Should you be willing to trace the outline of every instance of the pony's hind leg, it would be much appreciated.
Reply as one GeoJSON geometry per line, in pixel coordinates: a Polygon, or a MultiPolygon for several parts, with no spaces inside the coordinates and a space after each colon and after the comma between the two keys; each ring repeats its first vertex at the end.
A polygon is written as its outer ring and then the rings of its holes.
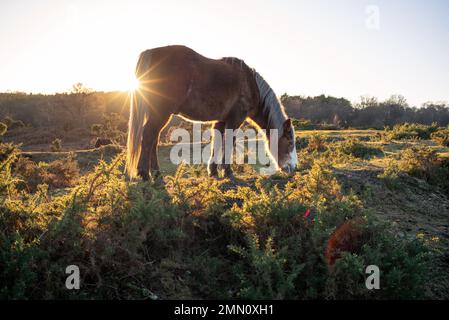
{"type": "Polygon", "coordinates": [[[144,181],[148,181],[150,176],[149,177],[150,157],[150,149],[152,141],[150,141],[149,136],[150,127],[148,121],[145,125],[142,138],[142,144],[140,156],[137,168],[138,174],[142,179],[144,181]]]}
{"type": "Polygon", "coordinates": [[[155,177],[159,175],[159,166],[158,162],[157,149],[159,137],[160,132],[167,122],[170,116],[161,118],[151,117],[147,122],[144,127],[143,135],[142,140],[142,148],[140,157],[138,165],[138,175],[145,181],[149,180],[151,169],[151,175],[155,177]]]}
{"type": "Polygon", "coordinates": [[[219,158],[220,150],[223,143],[223,137],[225,126],[225,122],[215,122],[212,128],[213,132],[211,155],[208,164],[208,172],[209,176],[214,177],[218,177],[218,170],[217,168],[219,163],[221,162],[219,158]]]}

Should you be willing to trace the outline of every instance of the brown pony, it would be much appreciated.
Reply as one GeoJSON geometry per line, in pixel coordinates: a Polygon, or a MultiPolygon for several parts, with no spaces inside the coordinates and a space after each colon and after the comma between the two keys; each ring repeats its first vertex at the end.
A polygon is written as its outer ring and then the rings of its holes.
{"type": "MultiPolygon", "coordinates": [[[[150,179],[150,172],[157,175],[159,171],[157,148],[160,133],[173,114],[181,116],[191,121],[213,122],[213,128],[226,136],[225,129],[238,129],[245,120],[249,120],[260,129],[266,129],[266,135],[269,140],[270,129],[278,129],[278,154],[272,154],[278,168],[291,173],[297,165],[294,127],[286,115],[274,92],[262,77],[238,58],[225,58],[217,60],[207,58],[184,46],[167,46],[148,50],[141,53],[136,68],[136,76],[140,83],[140,88],[136,92],[131,103],[127,149],[127,171],[130,177],[138,175],[144,180],[150,179]]],[[[208,165],[208,171],[211,176],[218,176],[217,163],[230,163],[214,160],[213,154],[219,151],[212,149],[212,155],[208,165]]],[[[231,164],[223,164],[224,176],[232,176],[231,164]]]]}

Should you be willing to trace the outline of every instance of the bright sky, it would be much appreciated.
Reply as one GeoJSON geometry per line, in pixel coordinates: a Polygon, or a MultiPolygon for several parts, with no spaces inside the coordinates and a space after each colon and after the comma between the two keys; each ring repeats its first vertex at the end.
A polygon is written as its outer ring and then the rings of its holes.
{"type": "Polygon", "coordinates": [[[87,0],[83,1],[45,0],[11,0],[0,2],[0,91],[12,90],[49,93],[67,91],[76,81],[98,90],[127,89],[132,78],[138,54],[145,49],[171,44],[183,44],[208,57],[236,56],[243,59],[262,74],[279,95],[285,93],[307,95],[328,94],[356,101],[362,95],[374,95],[383,100],[393,94],[403,94],[414,106],[429,101],[449,101],[449,2],[445,0],[339,0],[298,0],[294,1],[280,0],[191,0],[187,1],[163,0],[87,0]]]}

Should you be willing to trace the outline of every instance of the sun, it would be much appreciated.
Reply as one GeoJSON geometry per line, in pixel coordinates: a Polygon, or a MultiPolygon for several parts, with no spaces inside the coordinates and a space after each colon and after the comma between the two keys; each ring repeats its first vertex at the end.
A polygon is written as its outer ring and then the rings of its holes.
{"type": "Polygon", "coordinates": [[[131,92],[133,92],[139,89],[140,85],[140,81],[134,77],[131,77],[128,82],[127,85],[127,90],[131,92]]]}

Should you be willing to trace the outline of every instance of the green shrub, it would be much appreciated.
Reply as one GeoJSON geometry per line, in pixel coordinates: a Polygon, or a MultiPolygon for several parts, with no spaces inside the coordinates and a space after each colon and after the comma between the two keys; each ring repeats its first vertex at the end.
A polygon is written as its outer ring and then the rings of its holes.
{"type": "Polygon", "coordinates": [[[27,158],[23,157],[19,157],[15,165],[15,173],[23,180],[22,184],[24,184],[30,192],[34,193],[40,184],[46,184],[52,188],[65,188],[74,186],[78,180],[80,172],[77,161],[71,156],[69,157],[47,163],[42,162],[38,164],[27,158]]]}
{"type": "Polygon", "coordinates": [[[426,278],[428,261],[425,247],[417,242],[394,238],[388,225],[380,225],[363,207],[359,198],[352,193],[346,193],[335,177],[331,166],[324,159],[312,161],[309,168],[292,176],[261,177],[237,187],[225,179],[217,180],[204,176],[204,168],[179,166],[175,175],[166,177],[166,184],[128,183],[122,172],[124,154],[118,155],[109,163],[102,161],[91,171],[80,177],[76,185],[69,189],[52,191],[46,184],[50,181],[36,182],[35,192],[31,194],[21,187],[27,178],[21,174],[42,170],[61,177],[71,176],[72,164],[64,163],[37,165],[21,159],[23,170],[13,166],[19,152],[13,145],[2,145],[0,161],[0,294],[2,298],[53,299],[161,299],[200,298],[219,299],[240,298],[263,299],[420,298],[426,278]],[[331,263],[325,257],[330,241],[347,221],[359,221],[366,238],[360,236],[353,247],[334,246],[338,251],[331,263]],[[381,290],[371,291],[365,289],[364,267],[376,263],[381,269],[381,290]],[[69,291],[64,288],[65,267],[76,264],[82,273],[81,290],[69,291]]]}
{"type": "Polygon", "coordinates": [[[54,152],[60,152],[62,149],[62,143],[61,139],[54,139],[51,144],[51,151],[54,152]]]}
{"type": "Polygon", "coordinates": [[[442,129],[432,133],[431,138],[432,140],[441,145],[447,147],[449,147],[449,128],[445,129],[442,129]]]}
{"type": "Polygon", "coordinates": [[[436,151],[428,147],[419,146],[405,149],[400,152],[398,158],[398,169],[411,175],[422,179],[429,180],[439,166],[438,157],[436,151]]]}
{"type": "Polygon", "coordinates": [[[23,121],[19,120],[12,119],[11,117],[7,116],[1,122],[6,125],[9,130],[12,130],[18,128],[25,127],[25,125],[23,121]]]}
{"type": "Polygon", "coordinates": [[[125,144],[126,135],[120,128],[124,126],[126,127],[126,119],[121,115],[117,113],[105,113],[102,117],[102,123],[92,124],[91,127],[91,135],[97,138],[109,139],[117,143],[121,144],[125,144]]]}
{"type": "Polygon", "coordinates": [[[437,124],[433,124],[429,126],[415,123],[410,124],[406,123],[404,124],[399,124],[392,127],[394,128],[386,127],[382,134],[384,139],[388,141],[394,140],[413,139],[420,139],[427,140],[431,139],[431,135],[439,129],[437,124]]]}
{"type": "Polygon", "coordinates": [[[29,289],[31,284],[36,284],[38,280],[38,274],[33,267],[35,264],[37,259],[44,257],[44,253],[38,249],[32,244],[27,244],[19,234],[12,235],[11,237],[6,237],[0,233],[0,299],[29,299],[31,294],[29,289]]]}
{"type": "Polygon", "coordinates": [[[383,180],[387,187],[394,190],[394,189],[398,189],[400,185],[399,183],[399,179],[400,169],[399,169],[396,161],[392,160],[388,161],[388,162],[386,167],[381,174],[378,175],[378,178],[383,180]]]}
{"type": "Polygon", "coordinates": [[[1,122],[0,123],[0,137],[4,135],[6,133],[8,128],[7,125],[1,122]]]}
{"type": "Polygon", "coordinates": [[[308,140],[307,149],[309,151],[313,151],[322,152],[326,150],[327,148],[327,144],[325,136],[318,134],[312,134],[308,140]]]}
{"type": "Polygon", "coordinates": [[[316,129],[316,127],[310,120],[306,119],[293,119],[293,124],[296,130],[312,130],[316,129]]]}
{"type": "Polygon", "coordinates": [[[334,299],[392,299],[419,299],[425,296],[423,289],[429,279],[430,263],[432,259],[428,249],[417,239],[410,241],[400,241],[389,233],[382,231],[383,227],[371,222],[364,227],[364,234],[371,234],[362,245],[358,254],[352,254],[348,252],[343,252],[340,259],[336,262],[326,284],[325,296],[334,299]],[[364,271],[368,265],[378,266],[380,270],[380,290],[366,290],[365,281],[367,275],[364,271]]]}
{"type": "Polygon", "coordinates": [[[430,184],[439,187],[444,193],[449,195],[449,159],[439,157],[436,150],[434,150],[426,146],[421,146],[404,149],[398,154],[397,159],[390,162],[383,175],[380,175],[381,178],[385,178],[397,186],[397,182],[398,174],[402,172],[424,180],[430,184]]]}
{"type": "Polygon", "coordinates": [[[339,143],[336,148],[336,151],[345,155],[349,155],[355,157],[355,158],[368,159],[375,156],[379,156],[383,154],[380,148],[374,147],[361,142],[358,139],[350,138],[339,143]]]}

